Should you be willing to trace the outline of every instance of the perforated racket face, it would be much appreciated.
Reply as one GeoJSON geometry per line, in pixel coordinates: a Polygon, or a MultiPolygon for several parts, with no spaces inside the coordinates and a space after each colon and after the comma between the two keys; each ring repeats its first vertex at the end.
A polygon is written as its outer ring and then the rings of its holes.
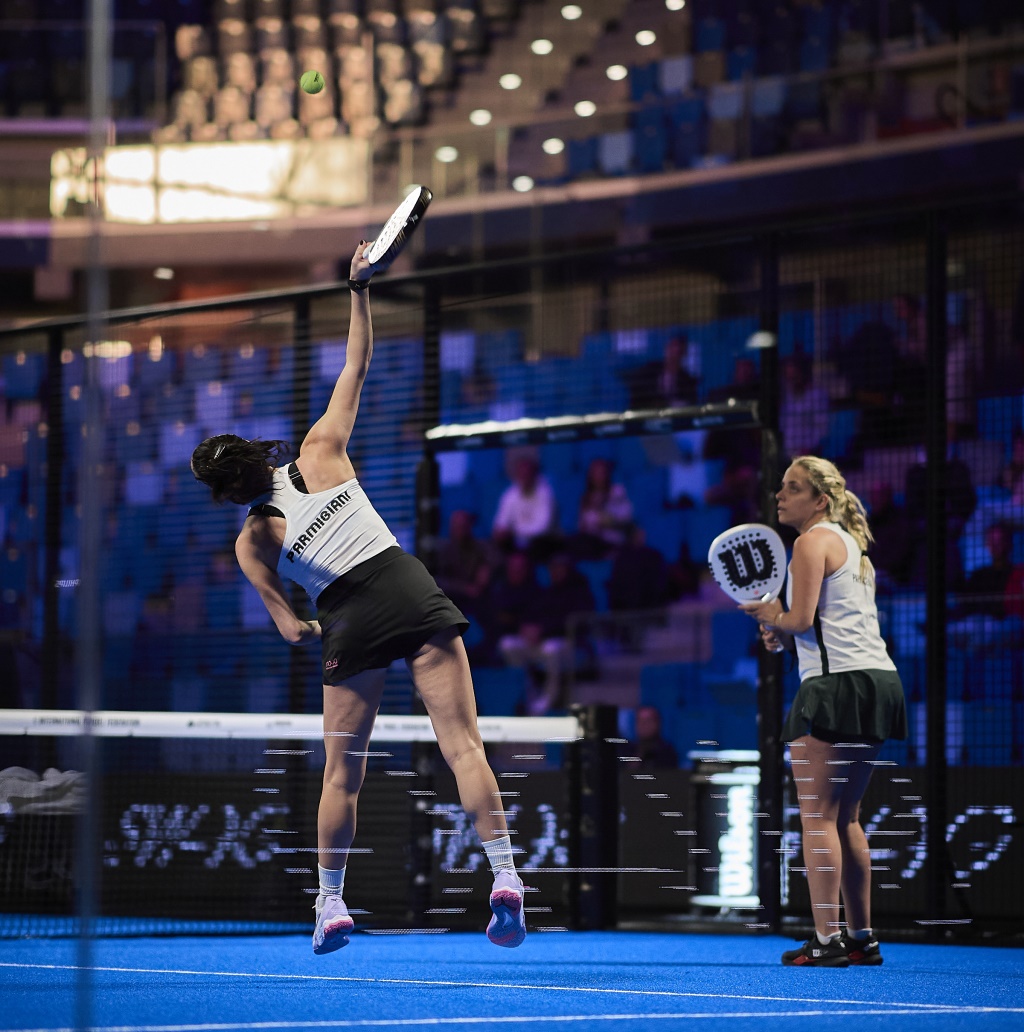
{"type": "Polygon", "coordinates": [[[777,598],[783,586],[786,573],[786,555],[783,543],[777,532],[769,526],[761,524],[744,524],[732,528],[715,538],[709,549],[708,561],[711,572],[717,584],[733,600],[739,603],[777,598]]]}
{"type": "Polygon", "coordinates": [[[373,266],[383,266],[391,263],[403,248],[425,212],[432,198],[432,192],[425,187],[417,186],[411,190],[385,223],[377,237],[363,255],[373,266]]]}

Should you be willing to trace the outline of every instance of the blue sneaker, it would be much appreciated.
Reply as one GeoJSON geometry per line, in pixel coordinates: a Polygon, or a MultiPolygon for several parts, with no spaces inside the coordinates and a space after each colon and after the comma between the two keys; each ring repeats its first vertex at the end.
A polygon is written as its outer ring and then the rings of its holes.
{"type": "Polygon", "coordinates": [[[524,891],[523,884],[515,871],[501,870],[496,874],[490,896],[490,906],[493,914],[486,931],[488,939],[496,945],[509,948],[519,947],[526,938],[525,916],[523,907],[524,891]]]}
{"type": "Polygon", "coordinates": [[[350,942],[349,935],[353,929],[354,925],[341,896],[333,895],[328,896],[318,895],[315,908],[317,918],[312,943],[314,953],[318,955],[328,954],[344,947],[350,942]]]}

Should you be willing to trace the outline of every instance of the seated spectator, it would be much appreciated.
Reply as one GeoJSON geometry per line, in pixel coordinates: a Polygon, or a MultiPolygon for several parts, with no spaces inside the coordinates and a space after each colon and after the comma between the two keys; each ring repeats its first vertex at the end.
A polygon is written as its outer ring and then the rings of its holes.
{"type": "Polygon", "coordinates": [[[612,463],[606,459],[596,458],[589,464],[586,481],[580,503],[576,534],[572,543],[575,554],[582,559],[599,559],[623,544],[633,513],[633,507],[623,485],[612,481],[612,463]]]}
{"type": "Polygon", "coordinates": [[[559,536],[555,495],[547,479],[541,474],[539,461],[533,453],[521,453],[512,462],[512,483],[501,496],[493,523],[493,536],[496,543],[503,550],[528,550],[534,559],[545,559],[554,548],[559,536]]]}
{"type": "Polygon", "coordinates": [[[635,523],[630,529],[627,540],[614,559],[607,586],[609,609],[616,611],[640,610],[660,608],[669,600],[669,580],[667,563],[661,552],[646,543],[646,530],[641,526],[635,523]]]}
{"type": "Polygon", "coordinates": [[[918,297],[908,293],[900,293],[892,300],[896,327],[895,340],[896,354],[894,370],[894,395],[898,395],[900,431],[903,440],[913,441],[922,439],[925,433],[926,389],[927,380],[926,369],[928,351],[926,313],[918,297]]]}
{"type": "Polygon", "coordinates": [[[636,709],[635,720],[635,738],[630,744],[630,753],[640,758],[639,769],[646,770],[679,768],[679,752],[662,734],[660,710],[653,706],[641,706],[636,709]]]}
{"type": "Polygon", "coordinates": [[[1008,645],[1020,639],[1021,630],[1019,615],[1021,603],[1017,597],[1024,574],[1024,567],[1012,564],[1013,530],[1007,523],[999,522],[989,527],[985,535],[985,543],[990,555],[990,563],[973,571],[967,579],[960,603],[953,614],[948,628],[949,640],[953,645],[964,648],[997,647],[1008,645]]]}
{"type": "Polygon", "coordinates": [[[780,428],[782,435],[782,446],[789,457],[819,453],[821,444],[828,431],[829,423],[829,396],[825,390],[813,382],[813,368],[811,358],[800,351],[781,360],[780,428]]]}
{"type": "Polygon", "coordinates": [[[695,561],[692,557],[688,542],[681,541],[677,559],[668,566],[667,573],[668,582],[667,595],[669,601],[677,601],[683,598],[696,597],[700,591],[701,575],[706,566],[695,561]]]}
{"type": "Polygon", "coordinates": [[[624,371],[622,378],[628,390],[630,408],[634,410],[656,409],[683,406],[697,403],[698,396],[698,381],[686,367],[688,344],[684,337],[676,336],[667,341],[662,359],[644,364],[624,371]]]}
{"type": "Polygon", "coordinates": [[[893,486],[889,481],[877,481],[869,486],[866,498],[872,531],[876,541],[871,545],[869,554],[876,571],[876,585],[881,594],[898,586],[910,583],[912,577],[915,548],[913,537],[915,533],[906,512],[896,504],[893,486]]]}
{"type": "Polygon", "coordinates": [[[836,356],[836,368],[845,379],[851,400],[863,411],[862,428],[862,441],[865,446],[885,446],[907,440],[907,428],[902,407],[894,406],[901,370],[901,357],[893,330],[881,321],[870,321],[861,325],[846,342],[839,345],[836,356]]]}
{"type": "Polygon", "coordinates": [[[536,577],[532,561],[524,551],[513,551],[506,556],[502,566],[491,580],[484,597],[484,605],[487,616],[485,627],[492,653],[496,651],[498,642],[505,636],[516,634],[532,614],[541,589],[536,577]]]}
{"type": "Polygon", "coordinates": [[[1005,598],[1010,578],[1014,571],[1011,559],[1013,547],[1013,530],[1007,523],[999,522],[989,527],[985,535],[985,544],[990,557],[990,563],[976,569],[967,577],[963,590],[963,598],[957,610],[962,616],[986,615],[1000,620],[1006,615],[1005,598]]]}
{"type": "Polygon", "coordinates": [[[455,510],[449,518],[449,537],[442,543],[437,554],[436,582],[464,613],[479,616],[484,596],[490,582],[493,569],[493,554],[489,544],[475,537],[473,531],[476,516],[465,510],[455,510]]]}
{"type": "Polygon", "coordinates": [[[595,600],[587,578],[575,568],[570,557],[562,552],[552,557],[549,565],[550,585],[537,591],[528,609],[519,613],[519,625],[515,630],[502,636],[499,643],[502,655],[507,665],[528,668],[534,675],[534,682],[527,692],[527,710],[530,715],[540,715],[561,704],[563,676],[572,661],[576,642],[569,637],[569,621],[572,614],[594,612],[595,600]]]}
{"type": "MultiPolygon", "coordinates": [[[[709,430],[704,443],[702,456],[704,460],[717,460],[725,463],[721,480],[705,489],[703,503],[710,506],[728,506],[731,511],[731,523],[736,524],[759,519],[758,487],[760,478],[761,432],[757,430],[709,430]]],[[[708,395],[709,402],[724,402],[731,398],[742,401],[758,400],[760,390],[758,365],[750,357],[742,356],[735,361],[733,380],[729,385],[713,389],[708,395]]]]}
{"type": "Polygon", "coordinates": [[[1024,507],[1024,431],[1017,429],[1013,435],[1010,459],[1000,476],[1001,484],[1009,494],[1010,505],[1024,507]]]}

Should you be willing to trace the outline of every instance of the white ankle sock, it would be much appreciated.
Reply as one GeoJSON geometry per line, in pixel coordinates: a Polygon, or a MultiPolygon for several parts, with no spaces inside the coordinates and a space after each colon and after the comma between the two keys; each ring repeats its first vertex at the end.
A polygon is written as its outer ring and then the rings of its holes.
{"type": "Polygon", "coordinates": [[[336,869],[326,869],[318,864],[319,886],[321,895],[342,895],[344,886],[346,868],[336,869]]]}
{"type": "Polygon", "coordinates": [[[824,946],[837,941],[842,933],[839,932],[833,933],[830,935],[823,936],[821,933],[816,931],[815,934],[819,943],[824,946]]]}
{"type": "Polygon", "coordinates": [[[856,930],[848,929],[848,933],[849,937],[855,940],[863,942],[871,938],[872,933],[872,929],[868,928],[869,929],[856,930]]]}
{"type": "Polygon", "coordinates": [[[501,870],[515,871],[515,867],[512,853],[511,840],[509,834],[490,841],[481,843],[488,857],[492,873],[496,874],[501,870]]]}

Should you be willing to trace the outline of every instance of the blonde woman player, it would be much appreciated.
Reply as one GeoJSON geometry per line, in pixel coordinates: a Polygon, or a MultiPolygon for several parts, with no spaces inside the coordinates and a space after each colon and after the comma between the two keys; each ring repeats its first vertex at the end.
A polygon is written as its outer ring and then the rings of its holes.
{"type": "Polygon", "coordinates": [[[258,591],[283,638],[295,646],[321,641],[326,762],[318,819],[319,881],[313,951],[325,955],[348,944],[353,922],[342,899],[347,857],[354,836],[358,796],[365,774],[368,743],[382,695],[385,671],[392,661],[403,657],[429,715],[443,756],[455,775],[461,802],[479,834],[494,874],[488,938],[497,945],[516,948],[524,939],[523,886],[515,870],[510,840],[496,781],[486,759],[478,727],[471,673],[461,635],[469,624],[417,559],[403,551],[364,493],[346,453],[373,347],[368,285],[373,270],[365,258],[366,242],[361,240],[350,265],[351,315],[345,362],[326,410],[305,435],[296,461],[276,469],[273,461],[284,442],[250,441],[226,434],[204,440],[192,454],[194,476],[211,488],[214,500],[251,506],[235,546],[241,570],[258,591]],[[318,620],[302,621],[291,607],[284,577],[300,583],[316,604],[318,620]]]}
{"type": "Polygon", "coordinates": [[[779,522],[798,531],[789,568],[785,606],[778,600],[741,606],[760,623],[764,645],[774,652],[795,644],[801,683],[782,732],[789,744],[801,818],[803,849],[816,934],[803,946],[782,955],[784,965],[815,967],[882,964],[881,950],[872,930],[870,910],[871,870],[869,847],[859,820],[860,804],[884,739],[908,737],[903,686],[879,632],[873,568],[865,553],[873,540],[862,504],[846,487],[844,478],[831,462],[812,455],[794,458],[776,495],[779,522]],[[845,926],[840,920],[840,899],[845,907],[845,926]]]}

